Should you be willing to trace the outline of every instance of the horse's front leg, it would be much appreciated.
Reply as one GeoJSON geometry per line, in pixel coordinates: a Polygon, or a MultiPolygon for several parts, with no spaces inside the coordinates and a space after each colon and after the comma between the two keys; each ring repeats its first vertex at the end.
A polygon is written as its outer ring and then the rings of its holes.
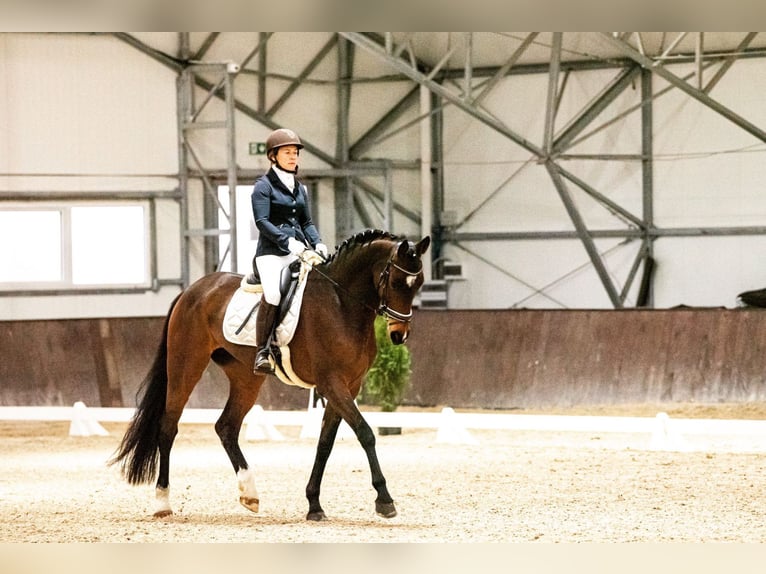
{"type": "Polygon", "coordinates": [[[367,456],[370,467],[372,479],[372,484],[377,493],[377,497],[375,501],[376,513],[385,518],[394,518],[397,514],[393,500],[388,490],[385,478],[380,467],[375,446],[376,442],[374,432],[359,412],[352,400],[351,405],[356,412],[357,417],[351,425],[355,433],[367,456]]]}
{"type": "MultiPolygon", "coordinates": [[[[370,468],[373,486],[377,493],[375,504],[377,514],[386,518],[392,518],[397,514],[393,500],[387,488],[386,481],[381,469],[376,452],[376,439],[372,429],[362,416],[347,389],[343,388],[340,392],[334,392],[331,388],[324,394],[328,402],[323,421],[314,469],[307,490],[307,497],[310,493],[315,494],[316,507],[321,511],[318,500],[319,488],[324,467],[333,445],[341,418],[347,422],[356,435],[367,456],[370,468]]],[[[313,514],[310,507],[309,517],[313,514]]],[[[309,497],[310,505],[313,500],[309,497]]]]}
{"type": "Polygon", "coordinates": [[[327,461],[334,445],[341,418],[339,414],[328,404],[323,416],[320,434],[318,441],[315,459],[310,478],[306,488],[306,494],[309,504],[309,509],[306,520],[317,521],[325,520],[326,516],[319,501],[321,484],[327,461]]]}
{"type": "Polygon", "coordinates": [[[254,378],[251,370],[252,360],[243,363],[231,361],[222,363],[222,366],[230,381],[230,396],[220,416],[215,425],[215,429],[229,458],[237,477],[240,504],[254,513],[259,513],[260,498],[255,483],[255,474],[248,464],[239,444],[239,436],[244,418],[254,404],[263,381],[265,377],[261,376],[254,378]]]}

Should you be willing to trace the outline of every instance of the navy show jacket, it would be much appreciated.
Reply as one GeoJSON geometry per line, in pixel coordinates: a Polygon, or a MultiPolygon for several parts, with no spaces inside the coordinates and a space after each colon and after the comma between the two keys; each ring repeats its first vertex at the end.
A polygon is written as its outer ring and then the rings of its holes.
{"type": "Polygon", "coordinates": [[[313,249],[321,240],[319,234],[312,220],[310,204],[306,187],[296,179],[294,194],[285,186],[272,168],[256,181],[251,199],[255,223],[259,231],[259,238],[256,251],[256,257],[263,255],[289,255],[288,240],[291,236],[313,249]]]}

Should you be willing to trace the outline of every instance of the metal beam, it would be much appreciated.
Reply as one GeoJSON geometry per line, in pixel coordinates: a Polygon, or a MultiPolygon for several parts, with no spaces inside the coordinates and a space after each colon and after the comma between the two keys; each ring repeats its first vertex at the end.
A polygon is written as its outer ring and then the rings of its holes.
{"type": "Polygon", "coordinates": [[[198,49],[191,58],[193,60],[202,60],[207,52],[221,33],[219,32],[210,32],[198,49]]]}
{"type": "Polygon", "coordinates": [[[713,76],[704,87],[703,91],[708,94],[712,89],[720,80],[723,76],[730,68],[739,57],[735,54],[744,51],[758,33],[756,32],[749,32],[738,46],[735,53],[727,57],[727,58],[713,76]]]}
{"type": "Polygon", "coordinates": [[[490,260],[486,255],[472,250],[460,243],[454,243],[455,247],[459,248],[480,261],[531,290],[535,295],[539,295],[564,308],[566,308],[565,304],[557,300],[547,293],[543,289],[539,289],[533,285],[513,274],[511,272],[490,260]]]}
{"type": "Polygon", "coordinates": [[[540,157],[544,156],[543,150],[515,132],[494,117],[475,106],[436,82],[427,78],[424,74],[406,62],[389,54],[373,40],[359,33],[353,32],[339,32],[342,36],[386,62],[394,68],[419,84],[427,86],[431,91],[437,94],[443,99],[452,103],[470,115],[504,135],[516,143],[540,157]]]}
{"type": "MultiPolygon", "coordinates": [[[[165,53],[150,47],[128,33],[112,33],[115,37],[138,50],[158,62],[180,73],[184,68],[187,57],[175,58],[165,53]]],[[[189,33],[180,33],[184,35],[189,33]]]]}
{"type": "Polygon", "coordinates": [[[359,159],[375,142],[378,137],[406,112],[416,105],[419,100],[419,87],[415,86],[402,98],[382,117],[350,147],[350,157],[353,159],[359,159]]]}
{"type": "Polygon", "coordinates": [[[607,34],[602,34],[602,37],[607,44],[667,81],[698,101],[705,105],[760,140],[766,142],[766,132],[744,118],[710,97],[703,91],[692,86],[647,57],[643,56],[629,45],[613,38],[607,34]]]}
{"type": "Polygon", "coordinates": [[[463,98],[467,101],[472,100],[472,86],[473,78],[472,74],[473,70],[473,32],[464,32],[465,42],[465,59],[464,63],[463,94],[463,98]]]}
{"type": "Polygon", "coordinates": [[[530,32],[521,44],[512,54],[509,58],[494,74],[484,87],[482,91],[475,97],[472,103],[477,106],[491,91],[509,72],[529,46],[539,34],[539,32],[530,32]]]}
{"type": "MultiPolygon", "coordinates": [[[[665,237],[713,237],[736,236],[766,236],[766,226],[742,226],[740,227],[696,227],[674,228],[652,228],[645,232],[639,229],[632,228],[618,229],[591,229],[587,231],[592,238],[603,239],[609,238],[640,239],[647,237],[651,239],[657,239],[665,237]]],[[[526,231],[476,232],[463,232],[446,230],[442,233],[445,241],[457,242],[464,241],[509,241],[579,239],[580,235],[574,230],[526,231]]]]}
{"type": "Polygon", "coordinates": [[[283,93],[266,112],[266,116],[273,116],[307,78],[325,58],[338,42],[338,38],[337,34],[333,34],[329,40],[299,74],[295,78],[283,93]]]}
{"type": "Polygon", "coordinates": [[[54,200],[58,201],[99,200],[130,201],[150,199],[171,199],[176,200],[180,198],[180,193],[178,189],[156,190],[147,190],[143,191],[135,190],[103,191],[77,191],[55,190],[39,190],[7,191],[0,192],[0,202],[10,201],[25,202],[33,202],[54,200]]]}
{"type": "Polygon", "coordinates": [[[552,153],[554,126],[555,122],[558,87],[558,79],[560,67],[563,32],[554,32],[552,44],[547,96],[546,101],[545,119],[543,139],[543,148],[547,157],[552,153]]]}
{"type": "MultiPolygon", "coordinates": [[[[602,124],[571,142],[570,147],[577,145],[631,114],[643,106],[643,101],[624,110],[602,124]]],[[[675,89],[674,84],[670,84],[652,95],[650,100],[654,101],[675,89]]],[[[683,80],[693,77],[695,72],[691,72],[681,78],[683,80]]],[[[712,66],[713,62],[707,62],[705,66],[712,66]]]]}
{"type": "MultiPolygon", "coordinates": [[[[494,117],[475,106],[466,102],[459,96],[433,81],[428,79],[425,75],[405,62],[386,53],[384,49],[373,40],[361,34],[349,32],[342,32],[341,34],[388,63],[393,67],[405,74],[419,84],[428,87],[431,91],[510,139],[539,158],[544,159],[546,155],[543,149],[533,144],[510,129],[494,117]]],[[[607,199],[581,180],[560,166],[556,166],[557,172],[571,181],[575,182],[593,197],[638,225],[642,225],[640,221],[631,214],[607,199]]]]}
{"type": "Polygon", "coordinates": [[[598,251],[591,235],[559,172],[558,167],[551,161],[546,161],[545,166],[551,178],[574,225],[580,239],[593,264],[596,271],[612,303],[615,308],[623,308],[623,303],[598,251]]]}
{"type": "Polygon", "coordinates": [[[563,151],[573,139],[579,135],[605,109],[621,94],[629,87],[641,68],[636,65],[632,65],[622,70],[604,90],[585,106],[583,110],[566,125],[554,140],[553,149],[557,152],[563,151]]]}
{"type": "MultiPolygon", "coordinates": [[[[637,255],[636,264],[641,257],[647,262],[654,257],[654,244],[648,234],[654,226],[654,187],[653,168],[654,164],[653,139],[653,77],[650,71],[642,68],[641,75],[641,94],[642,106],[641,110],[642,160],[642,215],[645,225],[644,229],[646,234],[643,240],[643,247],[637,255]]],[[[647,305],[653,308],[653,291],[651,283],[646,283],[648,290],[647,305]]],[[[645,281],[651,280],[653,276],[645,273],[645,281]]]]}
{"type": "MultiPolygon", "coordinates": [[[[349,123],[351,91],[350,79],[353,75],[354,45],[345,39],[340,39],[338,43],[337,58],[337,71],[336,94],[337,109],[336,122],[336,146],[335,155],[337,164],[344,167],[349,161],[349,123]]],[[[336,234],[341,237],[349,236],[353,230],[353,206],[354,200],[350,177],[334,179],[335,227],[336,234]]]]}
{"type": "Polygon", "coordinates": [[[636,254],[634,261],[628,274],[619,297],[623,303],[626,301],[628,294],[642,262],[647,257],[646,249],[648,243],[644,243],[636,254]]]}
{"type": "MultiPolygon", "coordinates": [[[[389,54],[372,40],[360,34],[351,32],[342,32],[341,35],[383,60],[421,85],[425,86],[438,95],[502,134],[540,158],[546,158],[545,165],[585,248],[615,308],[623,307],[620,297],[608,273],[583,220],[563,181],[562,175],[573,178],[575,177],[549,160],[545,151],[516,133],[494,117],[466,101],[462,98],[433,81],[409,64],[389,54]]],[[[552,126],[552,117],[547,125],[552,126]]],[[[551,109],[555,96],[551,100],[551,109]]]]}
{"type": "MultiPolygon", "coordinates": [[[[367,182],[356,177],[354,177],[353,182],[355,187],[357,187],[372,197],[382,202],[385,202],[385,193],[376,188],[367,182]]],[[[421,222],[421,218],[420,214],[395,201],[393,203],[393,209],[397,212],[403,215],[411,221],[419,225],[421,222]]]]}
{"type": "MultiPolygon", "coordinates": [[[[151,57],[157,61],[179,73],[184,69],[185,64],[183,60],[171,57],[144,44],[129,34],[125,33],[115,33],[114,36],[151,57]]],[[[283,127],[264,113],[257,110],[235,98],[234,105],[237,110],[256,121],[271,129],[276,129],[283,127]]],[[[338,163],[335,158],[316,146],[302,138],[305,150],[331,166],[338,167],[338,163]]],[[[194,83],[204,90],[211,91],[216,86],[195,74],[194,83]]],[[[224,101],[225,96],[217,92],[215,96],[224,101]]]]}
{"type": "Polygon", "coordinates": [[[646,227],[643,221],[596,190],[586,182],[573,174],[563,169],[557,164],[557,169],[561,174],[565,178],[579,187],[586,193],[609,210],[615,213],[636,226],[640,228],[646,227]]]}

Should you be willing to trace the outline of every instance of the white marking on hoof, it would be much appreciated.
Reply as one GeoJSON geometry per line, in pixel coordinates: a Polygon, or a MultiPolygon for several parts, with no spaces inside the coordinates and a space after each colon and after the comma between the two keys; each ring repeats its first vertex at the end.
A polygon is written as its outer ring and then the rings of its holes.
{"type": "Polygon", "coordinates": [[[165,488],[157,487],[155,490],[155,509],[154,516],[160,518],[173,514],[173,512],[169,502],[169,488],[165,488]]]}
{"type": "Polygon", "coordinates": [[[238,486],[240,494],[239,501],[245,507],[255,513],[259,512],[259,496],[255,484],[255,477],[253,472],[249,469],[241,469],[237,472],[238,486]]]}

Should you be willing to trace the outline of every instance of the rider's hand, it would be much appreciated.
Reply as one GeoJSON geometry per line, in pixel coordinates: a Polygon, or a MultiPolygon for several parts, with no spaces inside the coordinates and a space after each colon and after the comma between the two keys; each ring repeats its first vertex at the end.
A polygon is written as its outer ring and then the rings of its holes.
{"type": "Polygon", "coordinates": [[[306,245],[292,237],[288,239],[288,249],[291,254],[295,255],[299,255],[303,253],[306,249],[306,245]]]}
{"type": "Polygon", "coordinates": [[[319,264],[324,263],[325,259],[315,251],[307,249],[299,257],[300,259],[312,267],[319,264]]]}
{"type": "Polygon", "coordinates": [[[322,258],[326,260],[327,259],[329,254],[328,249],[326,245],[322,243],[318,243],[315,247],[314,249],[322,258]]]}

